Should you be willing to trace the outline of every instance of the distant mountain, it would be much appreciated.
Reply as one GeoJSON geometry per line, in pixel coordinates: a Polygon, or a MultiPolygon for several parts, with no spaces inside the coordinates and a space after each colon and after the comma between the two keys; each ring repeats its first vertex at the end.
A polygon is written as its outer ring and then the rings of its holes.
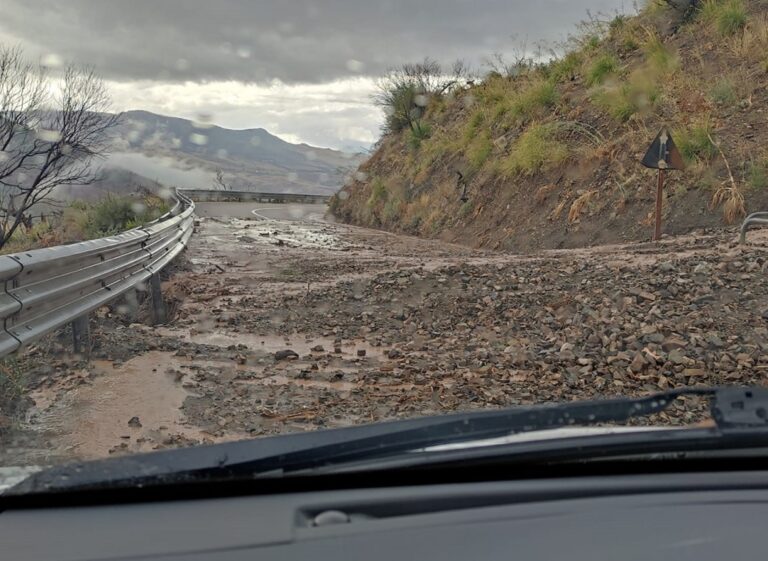
{"type": "Polygon", "coordinates": [[[324,194],[333,194],[343,185],[345,175],[356,169],[364,156],[301,144],[291,144],[262,129],[233,130],[179,118],[163,116],[145,111],[130,111],[125,113],[121,123],[113,132],[114,142],[112,153],[104,164],[106,178],[98,184],[98,189],[123,190],[116,182],[126,178],[118,171],[125,170],[131,171],[131,183],[145,184],[149,189],[155,183],[186,188],[212,188],[217,169],[221,170],[226,184],[232,189],[272,192],[294,192],[324,194]]]}

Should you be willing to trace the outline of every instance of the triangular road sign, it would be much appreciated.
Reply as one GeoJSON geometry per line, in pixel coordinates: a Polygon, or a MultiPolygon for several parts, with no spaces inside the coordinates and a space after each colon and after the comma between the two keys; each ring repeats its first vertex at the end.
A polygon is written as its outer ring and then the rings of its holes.
{"type": "Polygon", "coordinates": [[[647,152],[641,161],[641,164],[649,168],[660,169],[672,169],[681,170],[685,168],[684,161],[669,132],[666,127],[663,127],[652,143],[647,152]]]}

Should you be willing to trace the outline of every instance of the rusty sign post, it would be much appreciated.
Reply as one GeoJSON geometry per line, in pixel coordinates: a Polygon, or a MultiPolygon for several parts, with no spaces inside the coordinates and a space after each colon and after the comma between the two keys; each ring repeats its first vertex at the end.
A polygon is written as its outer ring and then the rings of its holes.
{"type": "Polygon", "coordinates": [[[682,170],[685,166],[682,157],[666,127],[663,127],[654,140],[640,163],[646,167],[658,170],[658,177],[656,195],[654,241],[658,241],[661,237],[662,200],[664,184],[666,177],[666,170],[671,169],[682,170]]]}

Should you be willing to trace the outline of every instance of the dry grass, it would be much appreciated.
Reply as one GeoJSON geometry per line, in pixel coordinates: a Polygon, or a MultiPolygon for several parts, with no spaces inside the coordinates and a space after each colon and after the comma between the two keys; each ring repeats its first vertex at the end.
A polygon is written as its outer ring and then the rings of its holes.
{"type": "Polygon", "coordinates": [[[570,207],[568,215],[568,222],[573,223],[579,220],[582,212],[597,194],[597,190],[590,190],[583,193],[574,200],[570,207]]]}

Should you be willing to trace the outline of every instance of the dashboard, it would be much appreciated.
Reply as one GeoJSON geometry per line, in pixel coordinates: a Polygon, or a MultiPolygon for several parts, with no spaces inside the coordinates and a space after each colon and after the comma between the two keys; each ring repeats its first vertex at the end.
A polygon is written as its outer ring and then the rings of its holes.
{"type": "Polygon", "coordinates": [[[64,561],[186,559],[196,561],[293,560],[476,560],[565,559],[572,561],[675,559],[720,560],[763,556],[766,544],[768,512],[768,472],[651,474],[412,486],[184,500],[130,504],[8,510],[0,512],[0,559],[10,561],[55,560],[64,561]]]}

